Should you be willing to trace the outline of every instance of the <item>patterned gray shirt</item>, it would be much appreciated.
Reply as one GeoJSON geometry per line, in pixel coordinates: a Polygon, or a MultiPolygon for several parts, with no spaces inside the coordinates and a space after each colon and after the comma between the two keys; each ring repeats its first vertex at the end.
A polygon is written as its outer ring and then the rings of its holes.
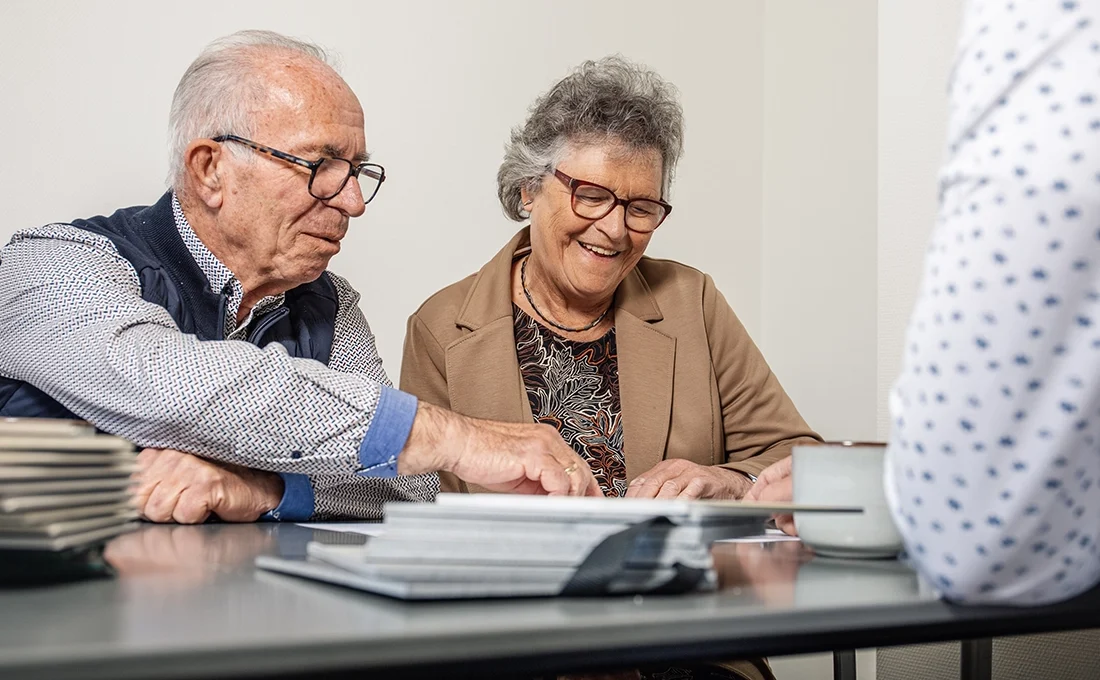
{"type": "Polygon", "coordinates": [[[282,473],[287,493],[272,517],[286,520],[341,517],[380,518],[382,503],[389,500],[431,500],[439,489],[437,475],[393,478],[397,453],[404,445],[413,398],[392,388],[376,349],[374,337],[357,304],[360,295],[342,278],[331,274],[339,299],[329,367],[312,360],[290,357],[278,342],[261,348],[240,340],[252,317],[283,304],[282,295],[261,299],[241,325],[235,320],[244,291],[232,272],[199,241],[173,197],[173,211],[179,233],[214,290],[227,290],[226,341],[201,341],[180,331],[166,309],[142,299],[138,274],[109,239],[67,224],[53,224],[18,232],[0,254],[0,324],[5,336],[0,345],[0,375],[29,382],[104,431],[124,437],[141,447],[174,448],[217,460],[282,473]]]}

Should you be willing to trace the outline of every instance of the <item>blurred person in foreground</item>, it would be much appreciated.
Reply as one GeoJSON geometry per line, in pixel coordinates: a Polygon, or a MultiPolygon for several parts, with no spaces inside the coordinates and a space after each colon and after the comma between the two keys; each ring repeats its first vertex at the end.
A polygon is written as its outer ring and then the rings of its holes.
{"type": "MultiPolygon", "coordinates": [[[[889,398],[893,424],[886,464],[886,490],[911,560],[949,599],[965,603],[1045,604],[1075,596],[1100,582],[1100,200],[1100,1],[991,3],[978,0],[967,5],[950,85],[947,157],[941,170],[939,219],[926,254],[923,278],[906,336],[903,367],[889,398]]],[[[766,500],[789,498],[789,461],[765,472],[751,497],[766,500]]]]}

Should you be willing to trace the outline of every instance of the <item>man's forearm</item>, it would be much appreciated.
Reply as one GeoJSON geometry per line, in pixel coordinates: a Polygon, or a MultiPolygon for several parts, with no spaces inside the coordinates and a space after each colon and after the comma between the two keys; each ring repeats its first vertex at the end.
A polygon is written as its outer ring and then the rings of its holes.
{"type": "Polygon", "coordinates": [[[165,309],[144,301],[135,271],[114,252],[74,228],[46,230],[57,238],[19,239],[5,249],[0,271],[0,320],[8,333],[0,349],[0,374],[31,383],[95,426],[128,439],[142,447],[172,448],[247,467],[287,473],[320,474],[352,473],[365,467],[358,453],[386,388],[361,375],[331,371],[316,362],[291,358],[277,345],[264,349],[239,341],[202,342],[180,331],[165,309]]]}
{"type": "Polygon", "coordinates": [[[400,475],[419,474],[430,471],[446,470],[446,452],[461,444],[462,436],[460,432],[464,418],[459,415],[425,402],[419,402],[416,417],[406,443],[397,461],[397,470],[400,475]]]}

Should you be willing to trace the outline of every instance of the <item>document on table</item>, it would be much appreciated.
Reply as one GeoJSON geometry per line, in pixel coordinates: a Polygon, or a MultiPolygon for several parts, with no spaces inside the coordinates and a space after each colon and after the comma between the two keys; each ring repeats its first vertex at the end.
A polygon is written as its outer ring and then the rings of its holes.
{"type": "MultiPolygon", "coordinates": [[[[377,522],[329,522],[325,523],[300,523],[298,525],[306,528],[358,534],[368,536],[379,536],[385,533],[385,525],[377,522]]],[[[730,539],[721,539],[717,542],[761,543],[772,542],[799,541],[798,537],[790,536],[776,529],[767,529],[764,534],[730,539]]]]}
{"type": "Polygon", "coordinates": [[[765,543],[795,541],[801,540],[795,536],[790,536],[777,529],[769,529],[765,529],[765,533],[761,535],[750,536],[728,539],[722,539],[715,542],[724,543],[728,542],[741,543],[765,543]]]}

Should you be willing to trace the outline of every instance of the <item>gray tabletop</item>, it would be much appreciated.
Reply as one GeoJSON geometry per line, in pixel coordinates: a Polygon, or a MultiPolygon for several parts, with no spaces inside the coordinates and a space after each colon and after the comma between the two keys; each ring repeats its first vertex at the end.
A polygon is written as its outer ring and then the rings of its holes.
{"type": "Polygon", "coordinates": [[[452,675],[546,673],[652,662],[797,653],[1096,626],[1100,621],[1100,597],[1090,594],[1065,605],[1039,610],[961,609],[940,603],[901,562],[827,560],[814,557],[797,542],[766,544],[718,544],[714,551],[722,585],[720,592],[682,596],[409,603],[261,571],[251,565],[258,554],[301,556],[308,540],[361,541],[359,537],[287,524],[187,526],[151,525],[113,540],[106,553],[120,577],[28,589],[0,591],[0,677],[108,678],[273,675],[315,676],[354,670],[356,676],[435,675],[445,668],[452,675]]]}

